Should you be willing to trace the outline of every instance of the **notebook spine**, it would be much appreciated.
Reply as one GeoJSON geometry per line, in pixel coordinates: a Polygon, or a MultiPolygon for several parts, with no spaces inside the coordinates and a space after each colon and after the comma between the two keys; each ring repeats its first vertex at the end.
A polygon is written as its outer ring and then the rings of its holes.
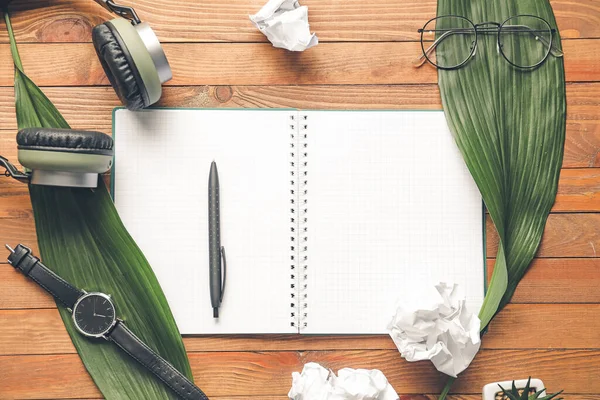
{"type": "Polygon", "coordinates": [[[304,115],[290,115],[290,134],[290,231],[291,235],[290,254],[290,276],[291,302],[290,325],[300,331],[307,327],[308,301],[307,285],[308,271],[308,153],[308,117],[304,115]]]}
{"type": "Polygon", "coordinates": [[[300,212],[299,213],[299,259],[298,264],[300,268],[299,273],[300,277],[299,282],[299,294],[300,300],[299,319],[299,330],[305,329],[308,325],[308,264],[309,260],[308,249],[308,222],[309,218],[308,189],[308,158],[309,154],[308,149],[308,115],[300,115],[299,127],[298,132],[299,137],[298,141],[299,147],[298,151],[299,155],[299,196],[298,194],[300,212]]]}
{"type": "Polygon", "coordinates": [[[291,327],[297,329],[298,325],[298,307],[299,303],[298,294],[298,286],[299,278],[297,265],[298,261],[298,248],[297,244],[298,232],[297,202],[298,184],[299,186],[298,177],[298,123],[297,118],[293,113],[290,117],[290,176],[290,237],[290,294],[291,298],[290,323],[291,327]]]}

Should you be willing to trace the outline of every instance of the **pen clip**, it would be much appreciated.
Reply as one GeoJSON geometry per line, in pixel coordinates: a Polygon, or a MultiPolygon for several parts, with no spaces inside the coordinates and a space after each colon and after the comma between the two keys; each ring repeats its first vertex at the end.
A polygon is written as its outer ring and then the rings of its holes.
{"type": "Polygon", "coordinates": [[[222,303],[225,288],[226,282],[226,274],[227,276],[226,268],[226,260],[225,249],[223,245],[221,248],[222,267],[223,266],[222,270],[223,272],[222,280],[221,295],[218,303],[222,303]]]}

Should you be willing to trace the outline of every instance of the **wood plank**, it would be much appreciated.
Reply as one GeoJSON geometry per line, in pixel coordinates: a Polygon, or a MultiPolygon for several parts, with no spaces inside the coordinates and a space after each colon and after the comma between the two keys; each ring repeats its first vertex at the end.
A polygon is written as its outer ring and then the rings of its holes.
{"type": "MultiPolygon", "coordinates": [[[[513,304],[534,303],[600,303],[600,264],[600,258],[535,258],[519,285],[511,301],[513,304]]],[[[491,277],[493,270],[494,259],[487,259],[488,282],[491,277]]]]}
{"type": "MultiPolygon", "coordinates": [[[[570,213],[568,214],[551,214],[548,219],[544,235],[537,256],[545,258],[598,257],[596,249],[600,249],[600,213],[570,213]]],[[[38,252],[33,218],[3,218],[3,230],[0,233],[0,243],[22,243],[31,246],[34,252],[38,252]]],[[[488,215],[487,224],[487,253],[489,258],[494,257],[497,251],[498,238],[488,215]]]]}
{"type": "MultiPolygon", "coordinates": [[[[420,43],[414,42],[341,43],[323,43],[307,52],[297,53],[283,52],[267,44],[175,43],[165,44],[164,49],[173,69],[174,77],[167,85],[234,85],[347,84],[404,84],[435,83],[437,79],[436,69],[428,64],[416,69],[412,63],[420,51],[420,43]]],[[[24,67],[29,77],[40,86],[76,86],[107,85],[108,81],[90,44],[74,43],[70,44],[23,44],[19,46],[24,67]]],[[[566,81],[571,82],[587,82],[600,80],[600,69],[596,68],[600,61],[600,46],[596,46],[594,40],[583,39],[564,42],[566,81]]],[[[13,81],[13,65],[9,63],[0,63],[0,86],[11,86],[13,81]]],[[[0,44],[0,59],[10,59],[10,50],[8,44],[0,44]]]]}
{"type": "MultiPolygon", "coordinates": [[[[436,0],[409,0],[401,2],[390,0],[377,0],[366,3],[359,0],[352,0],[321,2],[314,0],[305,0],[300,4],[308,6],[311,30],[317,33],[321,42],[336,41],[395,41],[418,40],[417,30],[428,20],[436,15],[436,0]]],[[[159,6],[151,0],[137,0],[134,6],[140,17],[151,25],[161,40],[168,42],[248,42],[267,41],[250,22],[247,15],[257,12],[262,6],[265,0],[232,0],[225,2],[214,0],[182,0],[168,6],[159,6]]],[[[36,0],[21,0],[12,4],[12,21],[17,39],[20,43],[35,42],[90,42],[92,27],[114,17],[93,3],[82,0],[59,0],[41,4],[36,0]]],[[[574,2],[567,0],[553,0],[552,3],[562,38],[592,38],[600,36],[600,8],[594,0],[581,0],[574,2]]],[[[8,42],[5,26],[0,24],[0,43],[8,42]]]]}
{"type": "Polygon", "coordinates": [[[102,397],[77,354],[68,355],[16,356],[0,357],[0,364],[4,370],[0,377],[1,398],[12,399],[68,398],[98,398],[102,397]],[[64,377],[69,377],[67,385],[64,377]],[[26,370],[27,380],[23,375],[26,370]]]}
{"type": "Polygon", "coordinates": [[[18,182],[0,175],[1,180],[11,182],[11,185],[0,185],[0,220],[7,218],[20,218],[33,219],[33,213],[28,190],[25,184],[18,185],[18,182]],[[12,181],[17,185],[12,185],[12,181]]]}
{"type": "MultiPolygon", "coordinates": [[[[279,108],[360,109],[442,109],[437,85],[398,85],[376,86],[370,85],[358,86],[344,85],[340,86],[210,86],[188,87],[166,87],[160,105],[168,107],[229,107],[244,108],[267,107],[279,108]]],[[[600,84],[596,83],[567,84],[567,135],[563,168],[600,167],[600,84]]],[[[107,133],[111,132],[111,110],[120,103],[110,87],[62,87],[58,88],[48,87],[43,90],[74,128],[100,130],[107,133]]],[[[8,151],[13,151],[16,126],[13,88],[0,88],[0,154],[7,156],[8,151]]]]}
{"type": "Polygon", "coordinates": [[[565,169],[561,171],[558,188],[558,191],[555,203],[552,208],[552,212],[600,211],[600,169],[596,168],[587,168],[585,169],[565,169]]]}
{"type": "MultiPolygon", "coordinates": [[[[552,209],[553,212],[600,212],[600,168],[585,168],[583,169],[563,169],[561,173],[556,201],[552,209]]],[[[14,180],[3,179],[9,182],[1,182],[0,189],[4,189],[0,193],[0,219],[7,218],[32,218],[31,204],[27,187],[14,180]]],[[[17,160],[15,147],[9,151],[0,153],[12,160],[17,160]]]]}
{"type": "MultiPolygon", "coordinates": [[[[551,214],[548,218],[542,241],[537,253],[537,257],[559,258],[570,257],[597,257],[597,249],[600,249],[600,214],[551,214]]],[[[487,226],[487,253],[488,257],[495,257],[497,251],[498,239],[497,234],[488,215],[487,226]]]]}
{"type": "MultiPolygon", "coordinates": [[[[9,308],[16,309],[47,308],[56,308],[55,303],[51,296],[43,289],[21,274],[15,271],[6,261],[6,257],[8,257],[8,253],[3,250],[0,253],[0,258],[2,262],[0,265],[0,280],[1,284],[0,297],[0,309],[5,309],[9,308]]],[[[10,240],[14,245],[15,240],[10,240]]]]}
{"type": "MultiPolygon", "coordinates": [[[[400,393],[407,393],[439,392],[446,380],[429,362],[409,363],[401,359],[397,350],[370,351],[303,352],[298,354],[280,353],[218,353],[216,363],[210,361],[213,353],[194,353],[190,358],[194,375],[199,377],[198,382],[211,393],[215,382],[215,394],[237,394],[236,387],[243,387],[246,394],[285,394],[290,386],[290,373],[299,370],[305,362],[314,361],[336,371],[345,367],[373,369],[377,368],[382,370],[393,386],[400,393]]],[[[484,384],[494,381],[499,376],[524,376],[530,374],[543,377],[547,387],[560,387],[568,391],[583,393],[595,393],[598,383],[593,381],[600,376],[600,372],[597,368],[600,352],[593,351],[490,351],[482,350],[470,369],[458,380],[452,392],[463,393],[477,393],[484,384]],[[565,369],[565,364],[573,368],[565,369]]]]}
{"type": "MultiPolygon", "coordinates": [[[[420,45],[415,42],[381,43],[323,43],[308,52],[292,53],[279,51],[268,44],[221,44],[217,43],[199,44],[190,43],[186,44],[177,43],[165,44],[164,50],[175,73],[170,85],[237,84],[267,85],[274,84],[358,84],[433,83],[437,78],[435,68],[427,66],[419,69],[414,68],[411,63],[419,54],[420,45]]],[[[73,43],[69,44],[21,44],[19,47],[26,73],[40,86],[76,86],[107,85],[108,81],[90,44],[73,43]]],[[[0,68],[0,86],[10,86],[13,80],[12,63],[1,63],[0,68]]],[[[574,41],[570,49],[572,56],[578,59],[581,50],[577,44],[586,40],[574,41]]],[[[0,44],[0,59],[10,59],[8,44],[0,44]]],[[[589,56],[580,55],[589,62],[589,56]]]]}
{"type": "MultiPolygon", "coordinates": [[[[241,400],[250,399],[273,400],[289,400],[288,395],[272,396],[255,396],[238,395],[234,396],[211,396],[211,400],[241,400]]],[[[436,394],[417,394],[407,395],[399,394],[401,400],[437,400],[440,396],[436,394]]],[[[569,400],[600,400],[600,395],[592,394],[588,394],[582,395],[567,393],[569,400]]],[[[475,395],[470,395],[452,394],[445,397],[449,400],[481,400],[481,394],[475,395]]],[[[78,399],[81,400],[102,400],[100,399],[78,399]]],[[[552,393],[554,391],[548,388],[548,393],[552,393]]],[[[52,399],[55,400],[64,400],[62,399],[52,399]]]]}
{"type": "MultiPolygon", "coordinates": [[[[600,212],[600,168],[586,168],[584,169],[564,169],[561,173],[556,201],[552,209],[553,212],[600,212]]],[[[5,179],[0,186],[0,219],[9,218],[32,218],[31,204],[27,187],[14,180],[5,179]]],[[[13,150],[7,153],[0,153],[12,160],[17,160],[13,150]]]]}
{"type": "MultiPolygon", "coordinates": [[[[311,25],[323,42],[361,41],[388,42],[347,46],[343,43],[324,43],[300,56],[271,48],[246,18],[267,0],[180,0],[167,12],[153,0],[138,0],[135,9],[154,26],[160,37],[170,42],[258,42],[238,50],[238,45],[169,45],[167,51],[173,60],[177,79],[165,91],[164,105],[211,107],[289,106],[303,108],[441,108],[433,71],[408,69],[412,56],[411,43],[389,43],[415,40],[415,29],[435,13],[435,0],[395,2],[391,0],[375,0],[367,3],[356,0],[322,2],[302,0],[309,8],[311,25]],[[318,86],[286,86],[290,84],[323,83],[318,86]],[[182,86],[226,83],[221,86],[182,86]]],[[[598,304],[560,304],[599,302],[600,258],[595,258],[598,241],[598,170],[584,171],[577,168],[600,167],[600,84],[577,83],[568,85],[568,121],[564,168],[576,168],[562,173],[555,211],[595,212],[589,215],[578,213],[561,220],[565,214],[552,214],[539,256],[580,257],[590,258],[537,258],[515,294],[514,301],[494,322],[475,363],[453,389],[465,394],[450,399],[478,400],[482,384],[499,379],[539,375],[552,391],[566,388],[571,400],[600,400],[600,352],[598,348],[598,304]],[[538,349],[511,350],[528,346],[538,349]],[[596,348],[586,351],[576,346],[596,348]],[[541,302],[558,304],[519,304],[541,302]]],[[[291,382],[291,372],[300,370],[304,362],[315,360],[335,370],[346,366],[382,369],[405,400],[434,400],[445,380],[427,363],[410,364],[402,361],[388,337],[212,337],[185,337],[197,382],[215,399],[284,399],[291,382]]],[[[74,126],[110,131],[110,112],[118,102],[103,76],[89,44],[91,27],[109,15],[89,0],[54,0],[39,8],[39,0],[17,0],[12,6],[19,9],[13,18],[27,69],[46,86],[104,85],[100,87],[45,87],[74,126]],[[83,42],[75,46],[37,47],[24,42],[83,42]],[[53,63],[54,70],[47,69],[48,60],[53,63]]],[[[0,398],[100,398],[75,353],[49,296],[0,262],[0,309],[9,298],[12,307],[20,303],[24,308],[40,306],[42,310],[0,310],[0,394],[0,398]],[[19,344],[17,333],[25,331],[32,341],[19,344]],[[8,355],[18,350],[31,355],[8,355]],[[35,379],[22,380],[24,371],[35,379]],[[39,351],[71,354],[35,354],[39,351]]],[[[551,0],[563,38],[600,38],[600,2],[596,0],[551,0]]],[[[19,238],[18,227],[24,227],[25,237],[35,238],[26,187],[0,178],[0,240],[19,238]]],[[[600,79],[600,51],[595,40],[566,40],[568,80],[582,82],[600,79]]],[[[0,65],[0,154],[14,154],[14,114],[10,63],[0,65]]],[[[0,60],[6,60],[6,30],[0,22],[0,60]]],[[[495,245],[492,233],[491,252],[495,245]]]]}
{"type": "MultiPolygon", "coordinates": [[[[406,394],[439,393],[446,380],[429,362],[409,363],[403,360],[397,350],[356,350],[352,351],[264,352],[215,352],[191,353],[190,360],[196,383],[210,396],[254,395],[261,396],[285,395],[291,385],[291,372],[300,371],[304,363],[314,361],[336,371],[344,367],[381,369],[397,392],[406,394]]],[[[531,375],[542,377],[547,387],[582,394],[594,394],[600,392],[600,351],[594,350],[482,350],[469,368],[456,383],[452,391],[456,393],[477,394],[483,385],[503,377],[523,377],[531,375]]],[[[0,385],[3,389],[5,397],[26,399],[43,398],[100,397],[98,392],[76,354],[62,355],[9,356],[0,357],[0,385]],[[63,376],[69,376],[71,384],[65,386],[63,376]],[[22,379],[23,371],[27,371],[28,380],[22,379]]]]}
{"type": "MultiPolygon", "coordinates": [[[[272,396],[257,396],[238,395],[234,396],[211,396],[211,400],[241,400],[250,399],[273,400],[289,400],[288,395],[272,396]]],[[[407,395],[399,394],[401,400],[437,400],[440,395],[434,394],[417,394],[407,395]]],[[[445,397],[449,400],[481,400],[481,394],[475,395],[470,395],[452,394],[445,397]]],[[[600,400],[600,395],[592,394],[579,395],[568,393],[568,400],[600,400]]],[[[102,400],[100,399],[78,399],[81,400],[102,400]]],[[[554,391],[549,388],[547,393],[551,393],[554,391]]],[[[55,400],[64,400],[62,399],[52,399],[55,400]]]]}
{"type": "MultiPolygon", "coordinates": [[[[273,400],[289,400],[288,395],[274,396],[245,396],[243,395],[239,396],[211,396],[211,400],[241,400],[250,399],[273,400]]],[[[419,394],[405,395],[399,394],[401,400],[437,400],[440,396],[437,394],[419,394]]],[[[600,395],[591,394],[581,395],[566,393],[569,400],[600,400],[600,395]]],[[[472,395],[452,394],[445,397],[449,400],[481,400],[481,394],[477,395],[472,395]]],[[[99,399],[79,399],[82,400],[101,400],[99,399]]],[[[552,389],[548,389],[548,393],[552,393],[552,389]]],[[[52,399],[55,400],[63,400],[61,399],[52,399]]]]}
{"type": "MultiPolygon", "coordinates": [[[[581,349],[597,347],[600,337],[600,319],[596,318],[600,310],[600,304],[545,304],[523,305],[511,304],[506,307],[494,320],[482,342],[482,349],[581,349]],[[554,329],[539,329],[540,326],[552,326],[554,329]],[[556,330],[560,330],[561,334],[557,335],[556,330]]],[[[395,349],[395,345],[388,335],[357,336],[353,335],[339,336],[329,335],[325,336],[283,335],[214,335],[212,336],[186,336],[184,340],[187,352],[256,351],[362,350],[395,349]]],[[[13,355],[69,354],[77,353],[71,341],[56,309],[42,309],[26,310],[0,310],[0,356],[13,355]]]]}
{"type": "MultiPolygon", "coordinates": [[[[541,303],[600,303],[600,258],[574,258],[552,259],[536,258],[520,283],[512,300],[512,304],[541,303]]],[[[0,309],[20,309],[55,308],[55,304],[51,297],[42,289],[14,271],[4,262],[0,266],[0,281],[2,285],[0,292],[0,309]]],[[[488,259],[488,280],[493,270],[494,259],[488,259]]],[[[0,252],[1,257],[4,261],[5,254],[0,252]]]]}
{"type": "MultiPolygon", "coordinates": [[[[511,304],[506,307],[494,320],[482,342],[482,349],[576,349],[595,348],[600,338],[599,327],[592,321],[600,310],[600,305],[567,305],[563,304],[543,305],[523,305],[511,304]],[[547,330],[537,329],[541,326],[552,326],[564,333],[556,336],[556,330],[547,330]]],[[[319,350],[367,350],[396,349],[392,340],[386,335],[356,336],[351,335],[341,336],[328,335],[324,336],[273,335],[235,336],[220,336],[185,336],[184,341],[188,352],[224,351],[281,351],[294,350],[298,351],[319,350]]]]}

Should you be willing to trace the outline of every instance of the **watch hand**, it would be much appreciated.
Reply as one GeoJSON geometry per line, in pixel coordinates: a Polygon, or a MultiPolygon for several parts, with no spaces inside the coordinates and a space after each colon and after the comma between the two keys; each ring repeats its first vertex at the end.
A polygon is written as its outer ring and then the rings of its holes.
{"type": "Polygon", "coordinates": [[[94,314],[94,316],[107,318],[111,318],[111,317],[104,315],[98,314],[94,314]]]}

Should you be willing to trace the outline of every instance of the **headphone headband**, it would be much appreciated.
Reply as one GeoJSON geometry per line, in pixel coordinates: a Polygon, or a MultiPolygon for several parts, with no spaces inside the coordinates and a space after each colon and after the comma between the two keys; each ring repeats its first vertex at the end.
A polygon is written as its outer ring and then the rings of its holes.
{"type": "Polygon", "coordinates": [[[29,183],[30,176],[27,174],[18,170],[17,168],[4,157],[0,156],[0,166],[4,167],[6,170],[4,173],[5,176],[13,178],[21,182],[25,183],[29,183]]]}
{"type": "Polygon", "coordinates": [[[132,7],[120,5],[111,0],[93,0],[107,10],[117,15],[126,19],[130,20],[133,25],[138,25],[141,21],[132,7]]]}

